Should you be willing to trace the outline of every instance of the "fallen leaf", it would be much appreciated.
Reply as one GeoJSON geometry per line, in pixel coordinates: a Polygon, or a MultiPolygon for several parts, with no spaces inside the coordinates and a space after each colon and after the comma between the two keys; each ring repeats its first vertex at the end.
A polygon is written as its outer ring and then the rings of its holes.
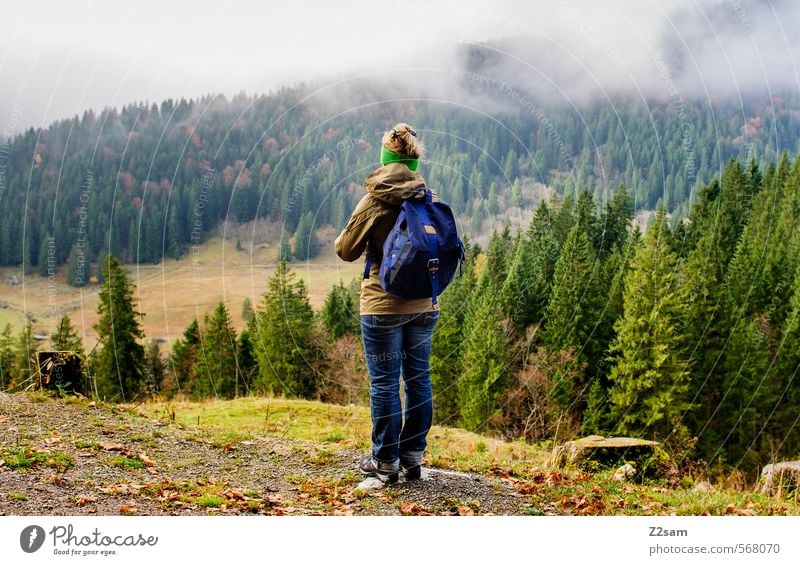
{"type": "Polygon", "coordinates": [[[10,418],[7,416],[0,416],[0,423],[4,423],[8,421],[9,421],[10,418]]]}
{"type": "Polygon", "coordinates": [[[474,516],[475,514],[474,512],[470,507],[461,505],[456,507],[456,512],[457,510],[457,515],[462,516],[474,516]]]}
{"type": "Polygon", "coordinates": [[[51,436],[51,437],[44,440],[45,444],[49,446],[55,445],[61,442],[62,438],[58,436],[51,436]]]}
{"type": "Polygon", "coordinates": [[[528,481],[519,483],[517,487],[518,491],[522,494],[538,494],[539,488],[537,484],[533,482],[526,482],[528,481]]]}
{"type": "Polygon", "coordinates": [[[83,507],[88,503],[92,503],[96,502],[96,498],[94,497],[89,496],[85,497],[80,497],[77,502],[78,506],[83,507]]]}
{"type": "Polygon", "coordinates": [[[123,505],[119,507],[119,512],[123,514],[130,513],[135,513],[136,511],[136,507],[132,505],[123,505]]]}
{"type": "Polygon", "coordinates": [[[240,491],[232,489],[228,489],[221,494],[230,500],[245,500],[246,498],[244,494],[240,491]]]}
{"type": "Polygon", "coordinates": [[[401,504],[399,508],[401,514],[405,515],[428,516],[432,515],[426,508],[419,504],[414,502],[407,502],[401,504]]]}
{"type": "Polygon", "coordinates": [[[249,446],[255,444],[255,442],[251,440],[245,440],[240,442],[241,445],[249,446]]]}
{"type": "Polygon", "coordinates": [[[730,504],[725,507],[725,514],[733,514],[737,513],[737,508],[735,504],[730,504]]]}
{"type": "Polygon", "coordinates": [[[107,451],[118,451],[123,452],[127,450],[122,444],[116,443],[99,443],[99,447],[107,451]]]}
{"type": "Polygon", "coordinates": [[[138,455],[138,457],[144,465],[148,467],[152,467],[156,465],[155,461],[149,458],[149,456],[144,452],[143,452],[138,455]]]}

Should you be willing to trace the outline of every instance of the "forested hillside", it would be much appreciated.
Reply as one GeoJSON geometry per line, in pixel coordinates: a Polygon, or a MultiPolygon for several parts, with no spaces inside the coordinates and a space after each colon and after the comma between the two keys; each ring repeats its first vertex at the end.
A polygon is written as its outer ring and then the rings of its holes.
{"type": "MultiPolygon", "coordinates": [[[[800,448],[798,418],[800,351],[800,159],[783,156],[763,169],[731,160],[720,176],[701,188],[686,220],[672,226],[661,207],[644,233],[633,223],[633,200],[623,184],[600,210],[588,191],[542,201],[528,227],[514,234],[508,228],[494,233],[486,250],[470,242],[464,272],[440,297],[441,317],[433,337],[431,367],[438,422],[530,441],[562,440],[588,433],[621,434],[664,440],[679,464],[698,458],[721,468],[732,467],[751,473],[775,457],[794,456],[800,448]]],[[[357,284],[332,286],[322,309],[312,310],[305,284],[281,261],[258,302],[243,304],[244,330],[234,328],[225,303],[190,324],[165,360],[152,336],[141,336],[132,284],[113,257],[107,266],[117,273],[101,286],[100,344],[88,360],[91,391],[108,400],[128,400],[146,397],[232,398],[250,394],[307,398],[342,404],[366,404],[368,383],[358,336],[357,284]],[[108,312],[133,312],[112,324],[108,312]]],[[[36,345],[29,324],[15,341],[8,326],[0,337],[0,387],[15,390],[32,381],[36,345]]],[[[54,348],[82,351],[83,343],[66,315],[51,339],[54,348]]]]}
{"type": "Polygon", "coordinates": [[[30,129],[9,141],[4,157],[3,221],[0,230],[0,265],[26,265],[46,274],[48,268],[70,262],[70,283],[83,285],[103,254],[112,253],[126,263],[151,263],[185,254],[223,220],[241,222],[267,217],[285,227],[284,255],[291,258],[290,237],[296,237],[294,254],[302,259],[314,253],[312,230],[325,224],[341,227],[359,195],[358,186],[376,163],[381,132],[400,119],[415,124],[428,149],[423,173],[462,219],[466,233],[475,235],[491,229],[486,218],[498,218],[511,207],[531,207],[525,188],[539,182],[574,195],[587,188],[601,207],[620,183],[627,185],[635,209],[653,209],[660,203],[682,216],[697,187],[710,181],[730,157],[771,163],[783,149],[795,152],[800,134],[800,103],[795,95],[764,102],[670,100],[646,103],[632,98],[600,101],[581,107],[539,104],[505,83],[476,94],[478,75],[456,67],[452,73],[473,104],[444,99],[367,103],[382,97],[372,90],[350,86],[345,93],[302,86],[256,97],[238,96],[133,104],[56,122],[43,130],[30,129]]]}

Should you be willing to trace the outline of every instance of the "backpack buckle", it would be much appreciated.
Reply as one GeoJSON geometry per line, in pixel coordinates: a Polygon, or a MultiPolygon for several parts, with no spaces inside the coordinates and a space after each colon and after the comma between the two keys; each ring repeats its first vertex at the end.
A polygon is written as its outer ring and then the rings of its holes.
{"type": "Polygon", "coordinates": [[[427,264],[429,272],[434,272],[438,271],[439,267],[439,259],[437,258],[431,258],[433,259],[429,259],[427,264]]]}

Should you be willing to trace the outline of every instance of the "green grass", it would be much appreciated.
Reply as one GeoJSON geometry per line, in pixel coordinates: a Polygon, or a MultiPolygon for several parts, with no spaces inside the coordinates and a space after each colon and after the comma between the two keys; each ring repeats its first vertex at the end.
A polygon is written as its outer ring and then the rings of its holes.
{"type": "MultiPolygon", "coordinates": [[[[795,495],[776,497],[720,486],[712,492],[693,491],[694,480],[687,476],[673,485],[662,479],[648,479],[635,482],[619,482],[613,478],[614,468],[591,473],[577,469],[555,470],[549,462],[551,445],[532,446],[521,441],[507,442],[454,428],[434,426],[429,435],[426,465],[453,470],[484,473],[505,480],[530,503],[529,515],[551,513],[573,515],[659,515],[663,514],[696,515],[800,515],[800,502],[795,495]]],[[[310,401],[249,397],[226,401],[154,403],[136,407],[145,416],[169,420],[168,414],[174,411],[176,422],[188,428],[198,441],[207,441],[223,446],[248,438],[267,436],[298,441],[291,446],[299,458],[322,468],[332,462],[340,449],[367,450],[370,440],[371,425],[368,407],[331,405],[310,401]]],[[[297,484],[301,490],[323,505],[331,504],[328,494],[317,496],[318,491],[326,492],[346,488],[340,485],[310,483],[306,476],[284,476],[286,482],[297,484]]],[[[190,499],[199,505],[198,497],[208,496],[210,508],[222,492],[204,487],[190,499]]],[[[470,500],[457,500],[457,505],[470,506],[470,500]]]]}
{"type": "Polygon", "coordinates": [[[141,470],[145,469],[145,465],[140,459],[128,457],[123,455],[119,455],[114,457],[111,462],[111,466],[127,470],[141,470]]]}
{"type": "Polygon", "coordinates": [[[218,508],[224,504],[225,504],[226,500],[221,496],[210,494],[204,494],[197,498],[193,501],[199,506],[203,508],[218,508]]]}
{"type": "MultiPolygon", "coordinates": [[[[262,435],[312,442],[314,445],[335,443],[338,447],[365,450],[370,446],[371,425],[369,408],[364,406],[341,406],[312,401],[252,397],[224,401],[152,403],[137,407],[143,415],[169,421],[173,412],[176,422],[196,432],[203,432],[196,437],[223,446],[262,435]]],[[[429,436],[428,464],[457,470],[484,472],[495,467],[506,467],[524,475],[527,471],[545,466],[550,453],[522,442],[506,442],[459,429],[434,426],[429,436]]],[[[311,456],[313,462],[323,464],[330,455],[323,450],[311,456]]]]}
{"type": "Polygon", "coordinates": [[[8,493],[8,498],[14,501],[20,501],[20,502],[29,500],[28,499],[28,495],[24,492],[17,491],[13,491],[8,493]]]}
{"type": "Polygon", "coordinates": [[[40,466],[45,466],[50,467],[60,472],[66,471],[74,463],[74,459],[70,454],[54,451],[37,451],[29,447],[27,448],[11,448],[0,451],[0,457],[8,468],[19,470],[24,470],[40,466]]]}
{"type": "Polygon", "coordinates": [[[24,326],[25,318],[19,311],[4,308],[0,308],[0,332],[8,323],[13,328],[15,332],[20,328],[24,326]]]}

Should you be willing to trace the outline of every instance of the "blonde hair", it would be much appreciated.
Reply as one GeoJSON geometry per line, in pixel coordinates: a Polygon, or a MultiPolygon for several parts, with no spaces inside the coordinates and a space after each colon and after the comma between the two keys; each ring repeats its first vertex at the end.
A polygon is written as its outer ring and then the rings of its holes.
{"type": "Polygon", "coordinates": [[[382,143],[385,148],[391,151],[413,158],[420,158],[424,151],[424,147],[416,138],[416,133],[410,125],[405,123],[399,123],[390,130],[385,133],[382,139],[382,143]]]}

